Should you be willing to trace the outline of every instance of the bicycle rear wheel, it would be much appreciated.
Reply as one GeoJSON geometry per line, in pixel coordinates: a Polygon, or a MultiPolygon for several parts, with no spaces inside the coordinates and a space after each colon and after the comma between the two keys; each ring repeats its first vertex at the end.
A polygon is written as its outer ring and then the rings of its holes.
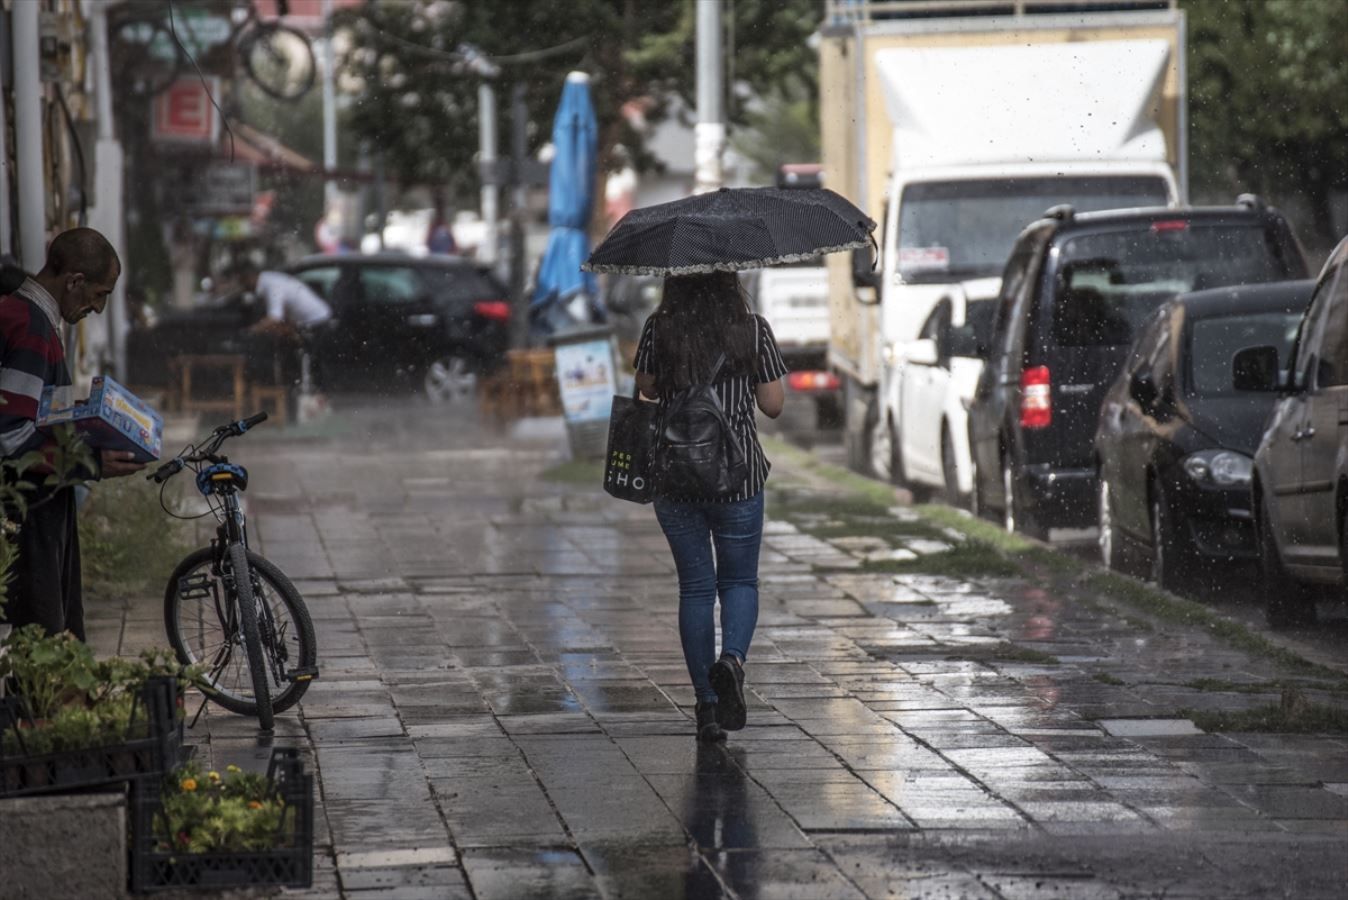
{"type": "MultiPolygon", "coordinates": [[[[258,716],[256,693],[238,618],[227,603],[222,570],[213,548],[203,548],[188,555],[171,575],[165,594],[166,632],[180,662],[201,665],[207,670],[202,690],[222,707],[244,715],[258,716]]],[[[247,558],[256,608],[264,613],[259,628],[272,710],[279,713],[296,704],[308,688],[308,680],[292,680],[288,674],[298,670],[311,670],[316,664],[316,645],[311,620],[301,597],[285,575],[265,558],[249,551],[247,558]]]]}
{"type": "Polygon", "coordinates": [[[312,44],[304,33],[292,27],[274,22],[257,24],[240,40],[238,52],[244,63],[245,70],[252,81],[265,92],[276,99],[287,100],[297,99],[307,93],[315,83],[317,71],[312,44]]]}

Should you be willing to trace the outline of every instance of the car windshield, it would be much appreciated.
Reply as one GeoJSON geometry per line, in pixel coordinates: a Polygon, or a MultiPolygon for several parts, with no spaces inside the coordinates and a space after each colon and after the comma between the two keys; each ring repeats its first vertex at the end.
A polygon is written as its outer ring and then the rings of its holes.
{"type": "Polygon", "coordinates": [[[1078,211],[1165,205],[1170,201],[1166,184],[1160,177],[1079,177],[991,179],[971,181],[913,183],[904,188],[899,219],[898,268],[905,281],[920,283],[1000,275],[1018,234],[1053,205],[1069,203],[1078,211]]]}
{"type": "Polygon", "coordinates": [[[1103,346],[1131,344],[1138,327],[1160,304],[1179,293],[1238,284],[1263,283],[1287,278],[1292,274],[1274,236],[1258,223],[1194,223],[1184,220],[1147,223],[1137,228],[1071,237],[1061,247],[1053,308],[1052,337],[1059,346],[1103,346]]]}
{"type": "Polygon", "coordinates": [[[1255,346],[1275,346],[1280,360],[1288,357],[1303,314],[1298,312],[1274,312],[1224,316],[1194,320],[1189,325],[1187,393],[1198,396],[1223,396],[1236,394],[1233,382],[1233,358],[1238,351],[1255,346]]]}

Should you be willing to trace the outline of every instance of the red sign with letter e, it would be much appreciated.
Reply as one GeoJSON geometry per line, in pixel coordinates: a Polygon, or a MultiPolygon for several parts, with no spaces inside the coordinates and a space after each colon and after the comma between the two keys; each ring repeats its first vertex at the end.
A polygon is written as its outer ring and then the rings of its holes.
{"type": "Polygon", "coordinates": [[[214,145],[218,138],[220,127],[219,117],[209,97],[217,90],[218,79],[208,77],[204,86],[199,78],[180,78],[154,98],[151,137],[153,141],[207,145],[214,145]]]}

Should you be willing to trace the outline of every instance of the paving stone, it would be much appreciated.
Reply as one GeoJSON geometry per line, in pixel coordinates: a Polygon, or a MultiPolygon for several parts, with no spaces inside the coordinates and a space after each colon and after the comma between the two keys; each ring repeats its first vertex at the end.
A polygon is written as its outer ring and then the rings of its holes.
{"type": "Polygon", "coordinates": [[[581,856],[573,850],[556,848],[473,848],[465,851],[463,857],[464,870],[477,900],[588,900],[599,896],[598,887],[589,873],[581,856]]]}
{"type": "Polygon", "coordinates": [[[433,888],[439,891],[439,897],[469,896],[463,871],[457,867],[409,865],[396,867],[343,869],[339,867],[338,873],[343,890],[363,893],[369,890],[389,890],[397,894],[408,888],[416,889],[433,888]]]}
{"type": "Polygon", "coordinates": [[[1317,787],[1305,787],[1290,785],[1246,784],[1238,786],[1227,785],[1226,791],[1232,796],[1273,818],[1282,819],[1348,819],[1348,797],[1317,787]]]}
{"type": "Polygon", "coordinates": [[[1185,719],[1101,719],[1097,723],[1112,735],[1126,737],[1180,736],[1201,733],[1191,720],[1185,719]]]}

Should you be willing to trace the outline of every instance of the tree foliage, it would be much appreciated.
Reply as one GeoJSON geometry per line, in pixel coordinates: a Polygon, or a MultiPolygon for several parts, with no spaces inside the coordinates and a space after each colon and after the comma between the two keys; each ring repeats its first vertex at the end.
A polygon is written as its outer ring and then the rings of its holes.
{"type": "MultiPolygon", "coordinates": [[[[695,106],[695,6],[692,2],[652,3],[641,0],[494,0],[490,3],[418,0],[407,3],[372,3],[344,13],[339,21],[348,47],[343,55],[344,82],[354,93],[350,124],[357,136],[383,151],[389,172],[406,184],[444,185],[461,194],[477,184],[479,78],[457,56],[457,47],[472,45],[501,65],[496,84],[499,109],[500,154],[506,155],[509,139],[509,97],[516,84],[526,86],[530,152],[547,140],[565,74],[578,69],[592,74],[592,93],[600,128],[601,165],[612,170],[627,160],[644,169],[654,162],[645,152],[642,137],[621,113],[624,103],[640,102],[648,122],[667,114],[670,99],[680,97],[690,109],[695,106]]],[[[744,86],[744,93],[761,95],[788,81],[802,83],[805,97],[816,97],[814,51],[806,43],[823,14],[816,0],[738,0],[725,4],[727,45],[734,44],[729,78],[744,86]]],[[[731,122],[744,122],[749,112],[737,93],[726,106],[731,122]]]]}
{"type": "Polygon", "coordinates": [[[1189,29],[1191,143],[1191,170],[1195,191],[1211,195],[1253,191],[1275,198],[1293,198],[1304,204],[1312,220],[1303,224],[1303,234],[1319,245],[1331,243],[1335,237],[1330,196],[1348,189],[1348,66],[1343,61],[1348,42],[1348,20],[1342,0],[1186,0],[1189,29]]]}

